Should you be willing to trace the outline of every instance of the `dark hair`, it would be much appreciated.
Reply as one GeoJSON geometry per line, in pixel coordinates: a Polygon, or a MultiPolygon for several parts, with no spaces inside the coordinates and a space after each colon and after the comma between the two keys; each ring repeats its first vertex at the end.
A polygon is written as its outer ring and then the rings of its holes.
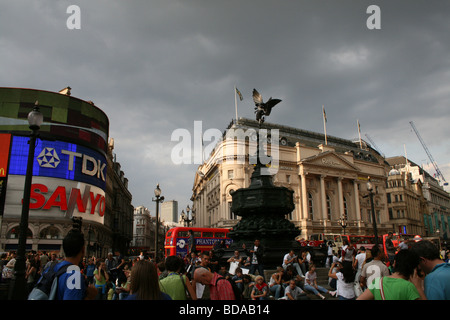
{"type": "Polygon", "coordinates": [[[394,272],[397,272],[408,278],[412,275],[414,274],[414,270],[416,269],[419,264],[420,260],[420,258],[416,253],[411,250],[407,249],[409,250],[401,250],[396,254],[394,262],[394,272]]]}
{"type": "Polygon", "coordinates": [[[167,257],[165,261],[165,267],[167,271],[175,272],[179,272],[181,270],[183,263],[184,263],[180,257],[172,255],[172,256],[167,257]]]}
{"type": "Polygon", "coordinates": [[[419,257],[424,258],[430,260],[440,259],[440,253],[438,248],[435,244],[430,241],[426,240],[422,240],[413,244],[410,249],[415,252],[419,257]]]}
{"type": "Polygon", "coordinates": [[[63,250],[67,258],[68,257],[75,257],[81,252],[84,247],[85,242],[84,238],[84,234],[78,229],[71,229],[63,240],[63,250]]]}
{"type": "Polygon", "coordinates": [[[375,245],[375,247],[374,245],[371,249],[371,253],[373,259],[374,258],[378,256],[381,250],[381,248],[380,247],[375,245]]]}
{"type": "Polygon", "coordinates": [[[346,283],[350,283],[354,282],[355,278],[355,274],[356,275],[353,269],[352,262],[348,261],[346,261],[341,265],[343,266],[340,270],[341,273],[343,274],[344,280],[346,283]]]}
{"type": "Polygon", "coordinates": [[[162,261],[157,264],[158,269],[162,272],[166,270],[166,267],[165,262],[162,261]]]}
{"type": "Polygon", "coordinates": [[[161,299],[161,293],[159,285],[159,281],[155,265],[151,262],[144,260],[138,260],[132,268],[131,275],[131,280],[130,289],[132,294],[136,294],[137,300],[157,300],[161,299]]]}

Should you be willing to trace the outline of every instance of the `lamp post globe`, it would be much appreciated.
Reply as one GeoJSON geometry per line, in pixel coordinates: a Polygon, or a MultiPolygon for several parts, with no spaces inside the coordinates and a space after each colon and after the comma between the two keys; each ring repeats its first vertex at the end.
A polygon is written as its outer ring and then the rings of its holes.
{"type": "Polygon", "coordinates": [[[157,264],[158,260],[158,245],[159,225],[159,203],[164,201],[164,196],[161,196],[161,190],[158,182],[157,186],[154,191],[155,197],[154,199],[151,199],[156,202],[156,212],[155,231],[155,245],[154,243],[155,251],[155,261],[157,264]]]}

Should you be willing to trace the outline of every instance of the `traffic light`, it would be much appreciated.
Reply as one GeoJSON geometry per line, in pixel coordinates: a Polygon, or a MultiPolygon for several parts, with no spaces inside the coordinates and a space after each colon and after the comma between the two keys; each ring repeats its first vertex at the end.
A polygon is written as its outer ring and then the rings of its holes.
{"type": "Polygon", "coordinates": [[[77,229],[81,231],[82,225],[82,217],[72,217],[73,224],[73,228],[76,229],[77,229]]]}

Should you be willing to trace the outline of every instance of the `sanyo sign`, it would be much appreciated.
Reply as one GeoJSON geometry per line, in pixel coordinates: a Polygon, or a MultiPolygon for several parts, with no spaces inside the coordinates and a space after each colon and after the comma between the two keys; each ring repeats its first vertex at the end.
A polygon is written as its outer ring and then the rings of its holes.
{"type": "MultiPolygon", "coordinates": [[[[84,218],[84,220],[95,221],[99,223],[103,223],[106,209],[106,204],[105,191],[96,186],[76,181],[65,180],[57,178],[41,177],[33,177],[30,195],[30,215],[35,218],[56,219],[63,217],[70,218],[75,216],[84,218]]],[[[8,191],[6,195],[6,206],[5,211],[9,217],[20,217],[21,213],[23,193],[24,176],[9,175],[8,180],[8,191]]]]}

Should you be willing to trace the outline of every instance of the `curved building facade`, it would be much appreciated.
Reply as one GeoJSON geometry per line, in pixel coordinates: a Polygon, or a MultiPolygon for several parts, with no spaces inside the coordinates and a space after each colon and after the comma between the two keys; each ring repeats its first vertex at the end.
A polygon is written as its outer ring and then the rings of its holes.
{"type": "Polygon", "coordinates": [[[105,250],[112,247],[111,231],[107,226],[107,166],[109,122],[107,115],[90,101],[86,101],[70,96],[70,90],[60,93],[32,89],[10,88],[0,88],[0,172],[1,186],[0,203],[1,225],[0,232],[1,251],[16,250],[18,243],[18,233],[22,207],[22,201],[28,154],[30,130],[28,126],[27,116],[37,101],[44,118],[36,144],[34,159],[29,218],[27,250],[42,251],[61,251],[62,240],[73,224],[72,217],[82,217],[82,228],[91,249],[99,250],[99,243],[105,250]]]}

